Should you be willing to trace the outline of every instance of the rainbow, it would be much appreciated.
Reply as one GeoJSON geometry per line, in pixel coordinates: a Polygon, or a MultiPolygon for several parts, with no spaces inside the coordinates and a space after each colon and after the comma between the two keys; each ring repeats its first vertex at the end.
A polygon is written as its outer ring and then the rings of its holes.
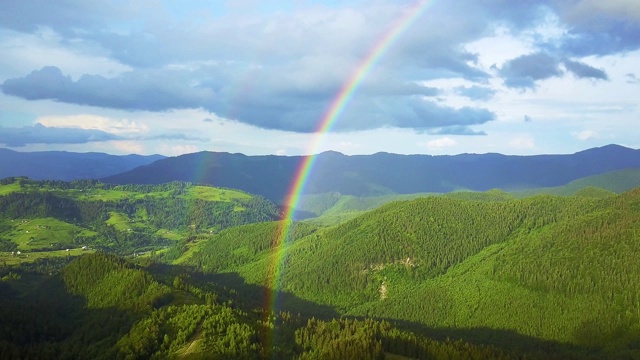
{"type": "Polygon", "coordinates": [[[270,289],[266,295],[266,311],[275,311],[277,290],[279,286],[280,274],[280,266],[282,262],[284,253],[284,246],[287,242],[294,215],[294,209],[297,207],[316,159],[316,155],[325,136],[332,128],[363,80],[402,33],[406,31],[425,10],[431,0],[419,0],[405,10],[403,14],[392,24],[375,45],[370,49],[365,58],[361,61],[333,99],[314,131],[314,137],[307,153],[312,155],[304,156],[300,163],[292,181],[285,202],[285,209],[279,230],[278,240],[275,251],[275,259],[269,271],[267,283],[270,289]]]}

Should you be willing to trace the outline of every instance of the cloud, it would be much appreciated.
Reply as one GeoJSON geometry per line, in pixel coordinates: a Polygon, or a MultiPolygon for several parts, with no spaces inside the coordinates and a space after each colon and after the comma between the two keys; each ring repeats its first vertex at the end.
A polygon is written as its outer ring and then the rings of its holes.
{"type": "Polygon", "coordinates": [[[136,137],[132,137],[132,139],[141,140],[179,140],[190,141],[209,142],[210,140],[209,138],[194,136],[178,133],[166,133],[162,134],[149,136],[136,137]]]}
{"type": "Polygon", "coordinates": [[[565,59],[564,64],[568,71],[572,72],[576,77],[581,78],[590,78],[595,79],[608,80],[608,77],[605,71],[601,69],[597,69],[584,63],[576,61],[566,60],[565,59]]]}
{"type": "Polygon", "coordinates": [[[98,29],[106,25],[107,17],[123,13],[122,9],[128,6],[119,7],[117,3],[101,2],[94,0],[69,0],[53,2],[38,0],[27,0],[23,1],[11,1],[3,4],[3,10],[0,14],[0,26],[26,32],[36,31],[39,27],[48,27],[54,29],[58,32],[70,35],[76,33],[80,29],[98,29]]]}
{"type": "Polygon", "coordinates": [[[528,115],[524,115],[524,122],[532,122],[532,118],[528,115]]]}
{"type": "Polygon", "coordinates": [[[150,71],[132,72],[127,73],[122,76],[111,79],[95,75],[84,75],[77,81],[73,81],[70,76],[65,76],[59,68],[51,66],[47,66],[24,77],[5,80],[0,87],[5,94],[21,97],[30,100],[37,100],[48,99],[62,102],[100,107],[133,110],[163,111],[171,109],[192,108],[199,107],[202,103],[203,99],[210,95],[207,90],[199,89],[186,85],[171,72],[150,71]]]}
{"type": "Polygon", "coordinates": [[[479,135],[484,136],[488,134],[484,131],[480,131],[474,130],[467,126],[461,126],[455,125],[457,126],[450,126],[441,128],[433,131],[429,131],[429,134],[440,135],[461,135],[474,136],[479,135]]]}
{"type": "Polygon", "coordinates": [[[562,71],[559,66],[559,60],[543,52],[541,52],[520,56],[505,63],[499,70],[499,74],[504,78],[505,84],[510,87],[523,88],[535,88],[535,81],[562,75],[562,71]]]}
{"type": "Polygon", "coordinates": [[[148,125],[124,119],[116,120],[106,117],[88,114],[81,114],[69,116],[51,116],[39,117],[37,120],[38,123],[47,127],[79,128],[87,130],[90,129],[99,130],[110,133],[117,134],[139,134],[148,133],[150,129],[148,125]]]}
{"type": "Polygon", "coordinates": [[[561,40],[558,49],[562,55],[582,57],[593,55],[601,56],[630,51],[640,48],[640,8],[636,0],[613,0],[609,1],[587,0],[576,1],[570,0],[549,2],[549,5],[566,25],[568,32],[561,40]]]}
{"type": "Polygon", "coordinates": [[[140,141],[161,140],[175,140],[207,142],[211,139],[176,132],[152,133],[147,125],[127,120],[116,120],[94,115],[80,114],[82,115],[39,117],[35,126],[13,127],[0,127],[0,143],[13,147],[21,147],[30,144],[79,144],[119,140],[122,146],[134,146],[137,150],[140,141]]]}
{"type": "Polygon", "coordinates": [[[123,138],[117,135],[98,130],[88,130],[76,128],[65,128],[47,127],[40,124],[32,126],[27,126],[19,128],[10,128],[0,127],[0,143],[10,147],[22,147],[31,144],[80,144],[92,142],[100,142],[114,140],[122,140],[123,138]]]}
{"type": "Polygon", "coordinates": [[[135,154],[140,154],[144,153],[144,146],[141,142],[137,141],[123,140],[124,141],[119,140],[115,141],[111,141],[108,143],[109,148],[114,148],[118,150],[116,151],[122,153],[135,154]]]}
{"type": "Polygon", "coordinates": [[[483,86],[477,86],[473,85],[475,86],[465,87],[463,86],[455,88],[456,92],[461,95],[469,98],[473,100],[477,100],[486,101],[491,99],[495,95],[497,91],[489,87],[483,86]]]}
{"type": "MultiPolygon", "coordinates": [[[[202,109],[216,116],[262,128],[306,133],[314,131],[343,87],[366,63],[367,59],[407,10],[407,2],[377,1],[371,3],[353,2],[325,5],[308,2],[285,6],[286,12],[270,5],[270,11],[232,11],[223,1],[201,8],[195,3],[180,5],[142,1],[132,3],[67,0],[62,1],[22,0],[7,3],[0,15],[0,28],[31,34],[53,34],[55,44],[70,54],[83,54],[83,59],[107,59],[113,72],[59,65],[42,67],[40,62],[6,77],[0,88],[6,94],[29,100],[46,100],[111,109],[160,112],[178,109],[202,109]]],[[[611,54],[640,48],[640,29],[637,3],[630,0],[614,0],[610,3],[592,0],[520,1],[489,0],[485,1],[460,0],[459,2],[431,1],[419,18],[396,39],[390,42],[340,113],[332,130],[349,131],[393,127],[440,134],[483,135],[484,131],[470,129],[474,125],[482,125],[497,118],[493,111],[476,107],[449,107],[430,101],[430,97],[446,94],[438,88],[418,85],[431,80],[463,79],[465,86],[454,89],[457,94],[479,102],[492,99],[497,91],[492,77],[497,74],[508,88],[533,89],[539,81],[572,73],[576,78],[608,79],[607,72],[582,62],[585,56],[611,54]],[[496,72],[489,72],[479,56],[464,45],[496,35],[497,26],[512,38],[526,43],[528,53],[499,64],[496,72]],[[549,24],[549,18],[557,22],[558,35],[550,38],[539,34],[539,29],[549,24]]],[[[123,128],[95,128],[114,134],[127,134],[126,123],[123,128]]],[[[185,140],[206,141],[201,138],[184,135],[172,135],[185,140]]],[[[50,122],[51,126],[68,127],[72,124],[50,122]]]]}
{"type": "Polygon", "coordinates": [[[640,83],[640,79],[634,74],[633,73],[630,73],[626,74],[627,81],[626,82],[630,84],[638,84],[640,83]]]}
{"type": "Polygon", "coordinates": [[[449,137],[443,137],[445,138],[441,138],[429,141],[426,144],[427,148],[432,149],[440,149],[445,147],[449,147],[457,145],[457,142],[453,139],[449,137]]]}
{"type": "Polygon", "coordinates": [[[595,131],[589,130],[583,130],[585,131],[578,132],[573,134],[575,138],[576,138],[583,141],[595,138],[597,137],[597,133],[595,131]]]}
{"type": "Polygon", "coordinates": [[[535,147],[535,142],[533,138],[529,136],[518,136],[509,141],[508,144],[510,147],[518,149],[531,149],[535,147]]]}
{"type": "Polygon", "coordinates": [[[562,60],[543,52],[538,52],[531,54],[523,55],[508,61],[498,70],[499,74],[504,78],[505,85],[516,88],[534,88],[536,81],[564,75],[564,72],[559,65],[564,65],[564,67],[578,78],[587,78],[604,80],[608,80],[608,76],[604,70],[595,68],[582,62],[566,59],[562,60]]]}
{"type": "MultiPolygon", "coordinates": [[[[4,93],[32,100],[45,99],[117,109],[159,111],[184,108],[203,108],[219,115],[262,128],[299,132],[313,132],[339,88],[338,82],[326,86],[334,90],[320,91],[311,87],[306,92],[300,80],[282,78],[277,86],[272,74],[256,74],[257,82],[240,94],[230,85],[215,85],[215,76],[222,72],[217,65],[185,76],[190,82],[200,77],[204,78],[200,84],[188,86],[175,74],[160,73],[158,78],[154,78],[155,72],[128,73],[120,77],[109,79],[99,76],[83,76],[76,82],[56,67],[46,67],[21,78],[7,79],[0,87],[4,93]],[[298,81],[298,91],[292,91],[292,83],[287,81],[298,81]]],[[[348,105],[351,109],[336,123],[335,130],[341,131],[372,129],[386,126],[421,129],[459,125],[483,124],[494,119],[494,114],[487,110],[468,107],[457,109],[443,107],[416,97],[436,94],[436,89],[415,84],[397,82],[387,89],[382,89],[377,82],[363,84],[362,93],[356,94],[348,105]]]]}
{"type": "Polygon", "coordinates": [[[162,154],[166,154],[168,156],[175,156],[188,153],[194,153],[199,151],[198,147],[191,145],[174,145],[162,144],[159,149],[162,154]]]}
{"type": "Polygon", "coordinates": [[[429,128],[462,126],[483,124],[495,119],[495,114],[488,110],[468,107],[464,107],[457,109],[449,107],[440,106],[432,102],[423,100],[419,101],[415,100],[409,104],[412,109],[415,117],[399,119],[395,126],[402,127],[424,129],[429,128]]]}

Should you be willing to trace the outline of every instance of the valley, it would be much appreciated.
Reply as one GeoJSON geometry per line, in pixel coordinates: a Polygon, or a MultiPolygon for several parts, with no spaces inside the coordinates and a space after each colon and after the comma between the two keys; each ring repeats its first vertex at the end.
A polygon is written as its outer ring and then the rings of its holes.
{"type": "Polygon", "coordinates": [[[6,178],[0,184],[0,266],[1,321],[5,330],[0,346],[2,357],[112,358],[506,358],[626,358],[638,355],[640,272],[635,256],[640,250],[640,192],[636,170],[631,169],[581,178],[564,186],[509,192],[502,191],[400,194],[358,196],[333,193],[304,195],[298,211],[313,215],[305,220],[280,220],[283,209],[267,199],[238,190],[177,182],[155,185],[114,185],[87,179],[70,182],[6,178]],[[283,227],[288,229],[286,239],[281,239],[283,227]]]}

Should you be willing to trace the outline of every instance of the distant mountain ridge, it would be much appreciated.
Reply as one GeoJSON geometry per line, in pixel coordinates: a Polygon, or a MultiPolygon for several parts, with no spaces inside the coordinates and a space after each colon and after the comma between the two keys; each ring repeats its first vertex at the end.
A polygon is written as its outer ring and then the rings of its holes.
{"type": "MultiPolygon", "coordinates": [[[[318,154],[311,174],[305,188],[305,194],[336,192],[347,195],[364,196],[373,196],[389,194],[407,194],[425,192],[447,192],[461,190],[485,191],[494,188],[510,191],[563,185],[580,178],[623,169],[640,168],[640,151],[617,145],[608,145],[566,155],[550,155],[516,156],[496,154],[468,154],[435,156],[429,155],[402,155],[386,153],[348,156],[334,151],[318,154]]],[[[130,183],[147,184],[156,184],[174,181],[185,181],[239,189],[264,196],[277,203],[281,204],[289,189],[292,180],[303,156],[250,156],[218,152],[199,152],[160,160],[118,175],[102,178],[104,182],[122,184],[130,183]]]]}
{"type": "Polygon", "coordinates": [[[58,180],[69,181],[83,179],[96,179],[128,171],[140,166],[165,158],[165,156],[159,155],[144,156],[140,155],[128,155],[120,156],[94,152],[86,153],[78,153],[59,151],[29,152],[18,152],[7,149],[0,149],[0,178],[23,176],[36,180],[58,180]]]}

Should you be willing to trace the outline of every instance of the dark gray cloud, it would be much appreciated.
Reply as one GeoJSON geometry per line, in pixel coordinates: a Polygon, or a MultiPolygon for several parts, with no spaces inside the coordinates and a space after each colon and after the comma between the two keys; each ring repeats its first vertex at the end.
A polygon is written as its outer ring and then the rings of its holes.
{"type": "Polygon", "coordinates": [[[533,54],[523,55],[507,62],[499,70],[500,75],[504,78],[505,84],[510,87],[525,88],[531,88],[535,87],[535,81],[541,80],[561,75],[560,63],[557,58],[551,56],[545,53],[535,53],[533,54]]]}
{"type": "Polygon", "coordinates": [[[24,77],[9,79],[0,85],[0,89],[6,94],[20,97],[30,100],[48,99],[63,102],[84,105],[131,110],[138,110],[161,111],[179,108],[195,108],[201,106],[204,99],[209,95],[207,90],[190,87],[184,84],[184,79],[179,78],[176,73],[163,71],[159,72],[145,71],[125,74],[121,77],[110,79],[101,76],[91,75],[83,75],[78,81],[73,81],[70,76],[65,76],[58,67],[49,66],[33,72],[24,77]]]}
{"type": "Polygon", "coordinates": [[[564,65],[565,69],[579,78],[588,78],[598,80],[608,80],[608,76],[604,70],[595,68],[582,62],[568,59],[563,60],[543,52],[535,53],[521,56],[506,62],[502,68],[498,69],[499,74],[504,78],[505,85],[516,88],[535,88],[535,81],[561,76],[565,74],[560,65],[564,65]]]}
{"type": "Polygon", "coordinates": [[[100,142],[116,140],[131,140],[135,141],[146,140],[175,140],[209,142],[208,138],[178,133],[168,133],[153,135],[119,135],[95,129],[67,128],[63,127],[48,127],[41,124],[37,124],[33,126],[15,127],[4,127],[0,126],[0,143],[10,147],[22,147],[31,144],[81,144],[93,142],[100,142]]]}
{"type": "Polygon", "coordinates": [[[640,48],[640,19],[624,19],[604,16],[596,13],[584,19],[573,21],[573,26],[566,37],[563,38],[558,50],[563,54],[574,57],[584,57],[594,55],[601,56],[623,52],[632,51],[640,48]]]}
{"type": "Polygon", "coordinates": [[[40,124],[16,128],[12,128],[0,127],[0,143],[10,147],[21,147],[30,144],[80,144],[92,142],[98,142],[124,139],[121,137],[113,134],[98,130],[89,130],[74,128],[68,128],[46,127],[40,124]]]}
{"type": "MultiPolygon", "coordinates": [[[[273,77],[278,75],[259,71],[255,73],[245,87],[237,87],[237,82],[223,76],[227,67],[212,66],[194,71],[155,72],[148,70],[129,73],[110,79],[104,77],[85,75],[75,82],[56,67],[46,67],[21,78],[7,79],[0,87],[5,94],[16,96],[31,100],[48,99],[70,103],[117,109],[159,111],[181,108],[203,108],[218,115],[263,128],[299,132],[314,132],[341,87],[338,79],[326,80],[324,85],[314,87],[315,79],[306,80],[303,76],[280,77],[279,84],[273,77]]],[[[348,106],[351,110],[346,112],[335,125],[335,130],[360,130],[391,126],[420,129],[454,125],[479,124],[493,119],[493,115],[484,110],[466,108],[459,110],[444,108],[416,99],[426,96],[433,96],[439,93],[437,89],[407,82],[389,80],[390,86],[381,86],[380,77],[373,77],[372,81],[365,81],[348,106]]]]}
{"type": "Polygon", "coordinates": [[[406,108],[395,112],[400,115],[393,120],[393,126],[401,128],[412,128],[421,131],[440,128],[459,132],[456,134],[468,134],[477,135],[475,132],[471,133],[467,130],[467,126],[484,124],[495,119],[495,114],[485,109],[467,107],[463,107],[458,109],[439,105],[430,101],[414,99],[406,103],[406,108]]]}
{"type": "Polygon", "coordinates": [[[587,78],[604,80],[608,80],[608,76],[604,70],[595,68],[584,63],[576,61],[566,60],[565,59],[564,64],[568,71],[569,71],[579,78],[587,78]]]}
{"type": "Polygon", "coordinates": [[[474,86],[466,87],[462,87],[458,87],[454,90],[461,95],[467,97],[473,100],[479,100],[486,101],[491,99],[497,91],[489,87],[483,86],[474,86]]]}

